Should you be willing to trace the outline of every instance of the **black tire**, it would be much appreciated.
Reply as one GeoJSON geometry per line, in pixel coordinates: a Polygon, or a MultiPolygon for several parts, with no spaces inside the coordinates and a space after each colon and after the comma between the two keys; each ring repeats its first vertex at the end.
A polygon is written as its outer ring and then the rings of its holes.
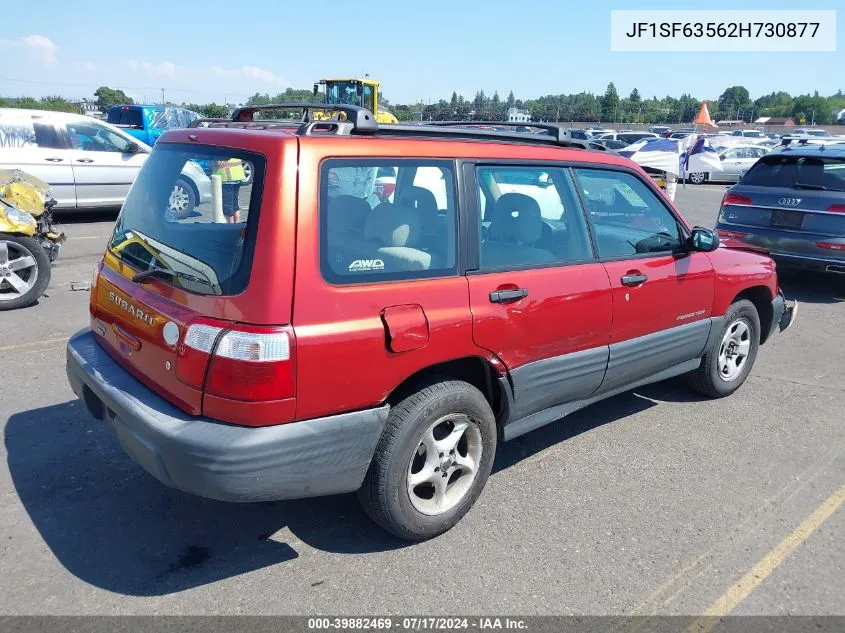
{"type": "MultiPolygon", "coordinates": [[[[26,253],[32,256],[35,261],[35,267],[30,269],[25,280],[30,286],[29,290],[14,298],[6,299],[0,299],[0,311],[22,308],[34,304],[45,292],[49,284],[51,276],[51,264],[48,256],[37,240],[27,237],[0,233],[0,242],[6,246],[6,251],[9,259],[14,259],[26,253]],[[35,275],[34,280],[30,275],[35,275]]],[[[5,261],[0,261],[0,294],[9,296],[13,294],[10,289],[11,285],[5,276],[13,272],[5,269],[5,261]]],[[[17,270],[15,274],[19,273],[23,276],[22,272],[17,270]]]]}
{"type": "Polygon", "coordinates": [[[191,183],[183,178],[178,178],[175,183],[173,192],[169,201],[168,212],[176,219],[185,219],[191,215],[195,209],[197,204],[197,196],[191,183]],[[176,206],[174,195],[179,194],[178,201],[179,199],[178,207],[176,206]]]}
{"type": "Polygon", "coordinates": [[[494,414],[483,394],[475,387],[465,382],[444,377],[421,383],[416,391],[391,408],[387,423],[358,496],[365,511],[380,526],[402,539],[417,541],[432,538],[449,530],[468,512],[482,491],[492,468],[497,442],[497,428],[494,414]],[[418,454],[423,435],[438,420],[450,415],[463,416],[480,432],[481,455],[474,478],[455,506],[439,514],[425,514],[416,508],[408,488],[408,479],[413,457],[418,454]]]}
{"type": "Polygon", "coordinates": [[[759,316],[754,304],[747,300],[738,300],[733,303],[726,313],[722,329],[711,345],[698,368],[688,375],[688,382],[694,390],[704,395],[715,398],[725,397],[735,392],[743,384],[753,367],[759,347],[761,329],[759,316]],[[728,330],[734,328],[735,324],[740,321],[744,322],[749,328],[748,338],[750,343],[750,347],[738,374],[730,379],[723,378],[719,358],[723,343],[728,330]]]}

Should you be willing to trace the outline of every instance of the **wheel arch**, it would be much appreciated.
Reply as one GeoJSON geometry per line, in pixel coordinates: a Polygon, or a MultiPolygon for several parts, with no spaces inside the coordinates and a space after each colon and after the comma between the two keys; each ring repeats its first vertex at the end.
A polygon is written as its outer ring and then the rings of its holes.
{"type": "Polygon", "coordinates": [[[732,304],[740,300],[747,300],[751,302],[757,311],[761,323],[760,342],[761,346],[768,339],[770,332],[770,328],[773,318],[773,311],[771,291],[767,286],[759,285],[747,288],[738,293],[731,302],[732,304]]]}
{"type": "Polygon", "coordinates": [[[179,183],[180,181],[185,183],[191,188],[198,205],[200,200],[200,193],[198,187],[193,179],[181,173],[176,179],[174,183],[175,184],[179,183]]]}
{"type": "Polygon", "coordinates": [[[394,405],[418,389],[420,384],[429,380],[433,377],[446,377],[465,381],[479,389],[487,400],[493,411],[500,429],[503,422],[507,420],[512,400],[512,388],[509,376],[501,374],[505,368],[498,369],[496,361],[480,356],[468,356],[434,364],[419,370],[407,378],[390,392],[385,402],[394,405]]]}

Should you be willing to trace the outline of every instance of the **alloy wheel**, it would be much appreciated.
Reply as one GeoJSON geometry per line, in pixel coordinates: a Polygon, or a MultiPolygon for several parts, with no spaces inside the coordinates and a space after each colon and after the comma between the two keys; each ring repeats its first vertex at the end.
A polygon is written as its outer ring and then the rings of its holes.
{"type": "Polygon", "coordinates": [[[751,326],[745,319],[736,319],[727,329],[721,343],[718,358],[718,372],[721,379],[727,382],[734,380],[740,375],[744,368],[751,348],[751,326]]]}
{"type": "Polygon", "coordinates": [[[38,278],[38,264],[32,253],[24,246],[14,242],[0,241],[0,301],[9,301],[20,298],[32,289],[38,278]]]}
{"type": "Polygon", "coordinates": [[[444,513],[458,505],[470,490],[481,462],[482,450],[482,437],[478,427],[464,414],[452,414],[439,419],[429,426],[423,434],[409,464],[407,479],[407,490],[412,504],[416,510],[426,515],[436,515],[444,513]]]}
{"type": "Polygon", "coordinates": [[[183,186],[177,184],[174,187],[169,198],[168,210],[177,215],[187,213],[190,203],[190,196],[183,186]]]}

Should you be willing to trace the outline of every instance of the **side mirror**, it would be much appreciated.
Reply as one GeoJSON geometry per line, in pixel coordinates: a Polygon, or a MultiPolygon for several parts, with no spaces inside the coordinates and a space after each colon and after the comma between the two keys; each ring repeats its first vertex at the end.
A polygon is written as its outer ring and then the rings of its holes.
{"type": "Polygon", "coordinates": [[[126,146],[125,153],[135,154],[140,152],[140,147],[137,143],[133,141],[129,141],[126,146]]]}
{"type": "Polygon", "coordinates": [[[706,228],[697,226],[692,229],[692,233],[690,239],[691,250],[703,252],[711,252],[715,250],[719,247],[720,241],[718,236],[713,230],[706,228]]]}

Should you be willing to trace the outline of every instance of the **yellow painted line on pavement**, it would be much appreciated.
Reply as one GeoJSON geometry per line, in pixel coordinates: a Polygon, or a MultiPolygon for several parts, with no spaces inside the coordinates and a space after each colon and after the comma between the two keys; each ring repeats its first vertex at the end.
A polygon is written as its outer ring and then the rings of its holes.
{"type": "Polygon", "coordinates": [[[34,341],[19,344],[0,347],[0,352],[40,346],[46,346],[59,343],[66,343],[70,337],[70,335],[58,338],[44,339],[40,341],[34,341]]]}
{"type": "Polygon", "coordinates": [[[691,633],[708,633],[719,624],[718,618],[729,614],[767,578],[821,525],[840,507],[845,499],[845,484],[843,484],[818,508],[788,536],[767,553],[756,565],[714,602],[701,618],[697,619],[687,630],[691,633]]]}

